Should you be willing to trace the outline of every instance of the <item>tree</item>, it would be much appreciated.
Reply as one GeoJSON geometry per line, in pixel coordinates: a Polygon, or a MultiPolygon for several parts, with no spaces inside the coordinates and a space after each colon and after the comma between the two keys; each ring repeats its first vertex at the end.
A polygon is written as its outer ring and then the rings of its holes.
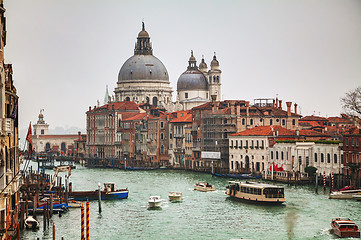
{"type": "Polygon", "coordinates": [[[347,92],[345,96],[341,98],[341,103],[344,110],[350,115],[356,115],[361,116],[361,87],[357,87],[356,89],[351,90],[348,92],[347,92]]]}

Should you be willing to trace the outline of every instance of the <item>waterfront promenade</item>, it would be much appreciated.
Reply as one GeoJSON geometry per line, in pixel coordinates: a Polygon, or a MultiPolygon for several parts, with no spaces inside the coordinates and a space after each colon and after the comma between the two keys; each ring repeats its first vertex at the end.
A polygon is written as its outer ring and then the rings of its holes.
{"type": "MultiPolygon", "coordinates": [[[[334,217],[351,217],[359,226],[361,223],[361,202],[332,200],[328,199],[328,190],[325,195],[319,188],[319,194],[315,194],[314,187],[298,186],[285,186],[286,204],[282,206],[261,206],[230,200],[225,194],[227,179],[213,177],[209,174],[170,170],[136,171],[127,171],[116,169],[90,169],[77,165],[70,178],[73,183],[74,190],[96,190],[98,182],[115,182],[117,188],[129,187],[129,198],[125,200],[102,202],[102,213],[98,215],[98,202],[94,201],[90,203],[90,239],[242,239],[334,239],[329,231],[330,227],[329,221],[334,217]],[[193,184],[200,179],[212,183],[217,188],[217,192],[198,192],[193,190],[193,184]],[[147,200],[150,195],[160,195],[164,200],[162,210],[147,210],[147,200]],[[167,195],[169,191],[182,191],[184,198],[182,203],[168,203],[167,195]]],[[[57,239],[80,239],[80,209],[72,209],[61,217],[55,215],[52,219],[56,226],[57,239]]],[[[21,239],[53,239],[51,230],[43,232],[41,227],[38,232],[26,231],[22,232],[21,239]]]]}

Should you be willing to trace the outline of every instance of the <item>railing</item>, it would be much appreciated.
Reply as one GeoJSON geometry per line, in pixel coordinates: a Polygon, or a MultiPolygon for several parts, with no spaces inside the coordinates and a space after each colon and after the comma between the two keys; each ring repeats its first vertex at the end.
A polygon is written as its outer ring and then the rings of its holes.
{"type": "Polygon", "coordinates": [[[184,134],[174,134],[174,137],[177,138],[184,138],[184,134]]]}

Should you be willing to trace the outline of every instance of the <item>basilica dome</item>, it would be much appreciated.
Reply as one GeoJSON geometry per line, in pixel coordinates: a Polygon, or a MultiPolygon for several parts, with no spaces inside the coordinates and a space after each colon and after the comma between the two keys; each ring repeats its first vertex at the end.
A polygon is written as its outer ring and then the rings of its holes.
{"type": "Polygon", "coordinates": [[[167,70],[164,65],[159,59],[152,55],[134,55],[127,60],[120,69],[118,77],[118,82],[131,81],[142,81],[146,80],[155,81],[162,81],[169,82],[169,78],[167,70]]]}

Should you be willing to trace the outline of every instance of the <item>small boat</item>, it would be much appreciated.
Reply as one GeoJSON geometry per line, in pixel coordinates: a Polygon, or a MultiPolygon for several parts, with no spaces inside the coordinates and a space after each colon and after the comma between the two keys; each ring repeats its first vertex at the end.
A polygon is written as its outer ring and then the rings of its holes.
{"type": "Polygon", "coordinates": [[[74,199],[69,199],[68,202],[68,207],[71,208],[80,208],[82,204],[82,202],[73,200],[74,199]]]}
{"type": "Polygon", "coordinates": [[[205,192],[212,191],[216,191],[216,188],[212,185],[206,182],[196,182],[194,186],[194,190],[205,192]]]}
{"type": "Polygon", "coordinates": [[[285,202],[284,192],[284,188],[280,186],[276,186],[274,185],[261,183],[251,182],[246,181],[246,182],[229,181],[229,185],[226,188],[226,194],[233,198],[250,202],[258,203],[263,204],[269,204],[276,205],[281,204],[285,202]]]}
{"type": "Polygon", "coordinates": [[[169,192],[168,196],[170,201],[181,201],[182,199],[182,193],[180,192],[169,192]]]}
{"type": "MultiPolygon", "coordinates": [[[[104,183],[104,188],[101,192],[101,200],[109,200],[120,199],[124,199],[128,198],[128,189],[120,189],[116,190],[115,188],[115,184],[113,183],[104,183]]],[[[96,200],[98,200],[99,196],[99,194],[98,190],[94,190],[96,191],[73,191],[69,192],[69,197],[77,201],[96,200]]]]}
{"type": "Polygon", "coordinates": [[[352,198],[358,201],[361,201],[361,194],[354,194],[356,195],[352,195],[352,198]]]}
{"type": "Polygon", "coordinates": [[[335,218],[330,222],[332,229],[335,235],[342,238],[345,237],[349,237],[360,238],[360,231],[357,225],[351,220],[347,218],[335,218]]]}
{"type": "Polygon", "coordinates": [[[27,229],[37,229],[41,226],[40,225],[39,221],[34,218],[31,216],[29,216],[29,217],[25,219],[25,225],[27,229]]]}
{"type": "Polygon", "coordinates": [[[162,200],[161,200],[160,196],[150,196],[148,200],[149,207],[152,208],[156,208],[161,206],[161,204],[162,200]]]}
{"type": "Polygon", "coordinates": [[[353,199],[353,195],[361,194],[361,189],[354,189],[352,190],[347,190],[333,191],[333,192],[329,194],[329,198],[332,199],[353,199]]]}

